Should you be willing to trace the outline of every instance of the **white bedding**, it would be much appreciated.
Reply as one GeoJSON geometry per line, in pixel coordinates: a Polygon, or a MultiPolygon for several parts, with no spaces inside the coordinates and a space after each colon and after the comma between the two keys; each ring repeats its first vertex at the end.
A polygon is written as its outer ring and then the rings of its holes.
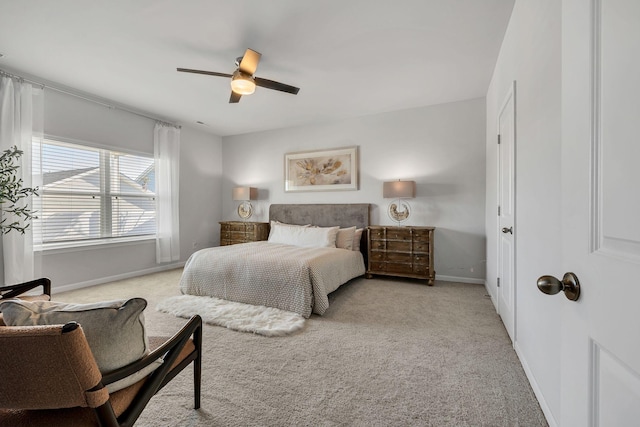
{"type": "Polygon", "coordinates": [[[203,249],[193,254],[187,261],[180,282],[180,289],[183,294],[211,296],[243,303],[273,307],[297,313],[307,318],[313,313],[323,314],[329,306],[327,295],[349,280],[365,273],[363,256],[359,251],[331,248],[309,248],[261,241],[249,243],[203,249]]]}

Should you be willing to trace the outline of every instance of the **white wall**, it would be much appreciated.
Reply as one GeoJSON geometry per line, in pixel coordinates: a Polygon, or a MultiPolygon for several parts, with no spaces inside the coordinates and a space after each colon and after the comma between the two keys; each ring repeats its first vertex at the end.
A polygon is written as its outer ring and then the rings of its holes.
{"type": "MultiPolygon", "coordinates": [[[[417,197],[410,201],[414,214],[405,225],[432,225],[437,227],[435,261],[438,278],[483,283],[485,274],[484,199],[484,162],[485,106],[484,98],[363,117],[327,124],[220,138],[189,128],[182,128],[180,198],[181,260],[185,261],[194,250],[219,244],[219,220],[235,218],[235,204],[231,199],[231,188],[236,185],[251,185],[260,188],[254,220],[266,220],[269,203],[334,203],[367,202],[373,205],[371,220],[373,224],[394,224],[385,214],[389,200],[382,199],[382,181],[398,179],[411,179],[417,181],[417,197]],[[359,147],[360,183],[358,192],[285,193],[283,186],[283,161],[284,153],[355,145],[359,147]]],[[[51,90],[45,90],[45,131],[48,135],[141,153],[153,154],[152,136],[153,120],[51,90]]],[[[45,251],[37,261],[41,274],[52,279],[56,291],[94,284],[145,273],[162,267],[155,264],[154,241],[141,242],[76,249],[45,251]]]]}
{"type": "Polygon", "coordinates": [[[554,361],[561,353],[560,315],[561,299],[548,297],[537,290],[536,281],[540,275],[551,274],[562,277],[560,261],[560,176],[561,122],[560,112],[561,88],[561,2],[550,0],[516,0],[487,95],[487,176],[486,228],[487,240],[487,288],[495,304],[497,268],[497,146],[496,142],[497,114],[512,82],[516,81],[516,219],[514,230],[516,241],[516,349],[548,420],[553,425],[559,414],[560,366],[554,361]]]}
{"type": "Polygon", "coordinates": [[[236,212],[237,204],[231,198],[232,186],[249,185],[259,188],[259,200],[254,203],[254,221],[268,220],[268,206],[273,203],[372,203],[371,224],[394,224],[387,215],[386,209],[390,201],[382,198],[382,183],[391,179],[416,180],[418,197],[409,201],[414,211],[405,225],[429,225],[437,227],[435,238],[435,268],[438,278],[469,281],[483,283],[485,275],[485,237],[484,230],[485,162],[484,140],[485,130],[485,99],[475,99],[466,101],[355,118],[332,123],[241,135],[223,138],[223,217],[227,220],[238,219],[236,212]],[[334,148],[359,146],[359,191],[291,193],[284,193],[284,154],[292,152],[334,148]]]}
{"type": "MultiPolygon", "coordinates": [[[[197,130],[183,127],[181,132],[180,169],[180,214],[181,262],[185,261],[191,253],[200,248],[217,244],[219,232],[217,225],[222,213],[220,203],[222,178],[221,139],[197,130]]],[[[45,90],[45,134],[62,138],[99,144],[105,147],[153,155],[153,133],[154,121],[122,110],[111,108],[52,90],[45,90]]],[[[51,278],[55,291],[104,282],[145,273],[167,267],[157,265],[155,259],[155,240],[140,242],[88,247],[78,249],[43,251],[37,262],[43,276],[51,278]]]]}

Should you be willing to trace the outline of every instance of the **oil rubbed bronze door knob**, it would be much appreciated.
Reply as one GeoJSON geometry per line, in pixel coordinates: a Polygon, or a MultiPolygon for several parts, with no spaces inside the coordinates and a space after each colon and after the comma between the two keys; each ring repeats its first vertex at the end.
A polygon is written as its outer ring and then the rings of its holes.
{"type": "Polygon", "coordinates": [[[508,234],[506,233],[513,234],[513,227],[508,227],[510,228],[504,227],[503,226],[502,231],[503,233],[508,234]]]}
{"type": "Polygon", "coordinates": [[[549,275],[541,276],[537,281],[537,285],[540,291],[546,294],[554,295],[562,291],[564,291],[566,297],[572,301],[577,301],[580,294],[580,286],[578,278],[574,273],[568,272],[563,277],[562,281],[561,281],[554,277],[549,275]]]}

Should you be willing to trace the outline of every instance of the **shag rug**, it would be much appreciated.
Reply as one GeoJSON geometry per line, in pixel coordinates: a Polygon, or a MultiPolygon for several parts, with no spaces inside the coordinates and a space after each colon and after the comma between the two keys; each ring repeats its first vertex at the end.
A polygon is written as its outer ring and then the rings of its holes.
{"type": "Polygon", "coordinates": [[[184,318],[189,318],[196,314],[200,315],[205,323],[222,326],[236,331],[249,332],[265,336],[285,336],[302,329],[305,324],[305,319],[299,314],[265,306],[258,306],[234,302],[206,296],[180,295],[162,300],[155,308],[160,311],[184,318]]]}

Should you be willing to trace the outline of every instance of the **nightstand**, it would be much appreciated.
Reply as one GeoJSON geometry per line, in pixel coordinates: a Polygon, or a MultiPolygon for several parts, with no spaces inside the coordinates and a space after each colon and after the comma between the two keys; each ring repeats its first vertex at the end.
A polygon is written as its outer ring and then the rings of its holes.
{"type": "Polygon", "coordinates": [[[372,278],[373,274],[414,278],[427,280],[427,284],[432,286],[435,280],[434,261],[434,233],[435,227],[428,227],[406,226],[402,227],[392,226],[369,226],[367,239],[368,245],[368,264],[365,278],[372,278]]]}
{"type": "Polygon", "coordinates": [[[269,223],[263,222],[224,221],[219,223],[220,225],[220,246],[267,240],[269,235],[270,228],[269,223]]]}

